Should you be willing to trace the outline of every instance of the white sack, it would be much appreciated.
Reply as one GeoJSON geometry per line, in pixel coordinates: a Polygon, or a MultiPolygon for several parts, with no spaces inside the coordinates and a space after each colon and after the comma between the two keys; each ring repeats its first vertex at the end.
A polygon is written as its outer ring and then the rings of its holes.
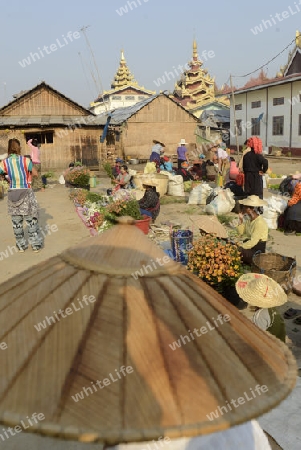
{"type": "Polygon", "coordinates": [[[198,205],[198,204],[202,205],[206,205],[206,200],[211,192],[212,192],[212,188],[206,183],[202,183],[191,190],[189,197],[188,204],[193,204],[198,205]]]}
{"type": "Polygon", "coordinates": [[[273,196],[268,199],[268,208],[280,214],[282,214],[286,208],[287,207],[288,199],[284,197],[280,196],[273,196]]]}
{"type": "Polygon", "coordinates": [[[232,193],[230,189],[226,189],[218,192],[218,194],[210,204],[206,206],[205,211],[208,214],[213,215],[217,215],[226,214],[232,211],[232,210],[235,206],[234,194],[232,193]]]}
{"type": "Polygon", "coordinates": [[[180,175],[170,175],[168,185],[168,189],[167,194],[173,196],[185,196],[184,188],[183,177],[180,175]]]}

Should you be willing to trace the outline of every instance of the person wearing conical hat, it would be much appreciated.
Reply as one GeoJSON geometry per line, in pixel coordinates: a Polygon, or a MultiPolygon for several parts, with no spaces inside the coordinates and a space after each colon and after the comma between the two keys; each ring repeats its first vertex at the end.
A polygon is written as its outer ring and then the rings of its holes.
{"type": "Polygon", "coordinates": [[[154,223],[159,214],[160,210],[160,193],[157,192],[156,189],[157,184],[154,181],[151,180],[143,182],[143,188],[145,188],[145,192],[142,198],[138,202],[140,207],[140,211],[142,215],[146,215],[152,218],[153,223],[154,223]]]}
{"type": "Polygon", "coordinates": [[[241,276],[236,283],[236,288],[237,292],[242,299],[251,306],[255,306],[257,308],[253,317],[253,323],[263,330],[267,331],[275,336],[279,339],[285,342],[286,333],[284,320],[276,308],[282,305],[287,301],[287,296],[281,286],[275,281],[269,277],[263,274],[253,273],[248,273],[241,276]]]}
{"type": "Polygon", "coordinates": [[[165,144],[164,143],[157,140],[153,140],[153,144],[155,144],[152,146],[150,158],[150,162],[155,162],[157,168],[159,168],[160,164],[160,158],[164,151],[165,144]]]}
{"type": "Polygon", "coordinates": [[[268,238],[268,226],[261,214],[260,207],[268,204],[257,196],[253,195],[239,201],[240,205],[242,205],[242,209],[239,215],[239,222],[237,229],[239,235],[247,237],[245,241],[241,243],[240,248],[242,260],[245,264],[251,264],[253,256],[257,251],[265,252],[266,246],[266,242],[268,238]]]}

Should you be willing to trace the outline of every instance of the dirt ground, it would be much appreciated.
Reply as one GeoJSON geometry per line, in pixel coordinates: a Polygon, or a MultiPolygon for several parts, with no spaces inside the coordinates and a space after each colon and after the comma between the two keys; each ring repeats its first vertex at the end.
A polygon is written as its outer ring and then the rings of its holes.
{"type": "MultiPolygon", "coordinates": [[[[85,239],[90,237],[89,231],[83,224],[77,215],[73,204],[68,197],[69,190],[58,184],[50,184],[45,191],[36,193],[40,208],[40,226],[45,235],[45,248],[39,253],[33,253],[30,248],[24,253],[16,253],[13,247],[15,245],[10,218],[7,214],[7,205],[6,198],[0,201],[0,284],[30,267],[53,256],[85,239]]],[[[22,433],[22,438],[20,435],[15,438],[4,443],[0,442],[0,449],[14,450],[29,449],[34,450],[42,448],[59,450],[78,449],[78,450],[91,448],[96,449],[102,447],[70,443],[64,443],[47,438],[22,433]]],[[[297,258],[297,269],[301,274],[301,236],[285,236],[277,230],[271,230],[268,245],[268,250],[297,258]]],[[[161,222],[170,221],[180,224],[184,227],[191,226],[189,215],[200,213],[200,207],[181,203],[162,205],[160,215],[157,221],[158,226],[161,222]]],[[[301,169],[301,160],[297,161],[285,159],[281,160],[272,159],[268,161],[274,173],[289,174],[301,169]]],[[[299,368],[301,368],[301,327],[290,327],[298,330],[289,332],[288,344],[297,358],[299,368]]],[[[301,298],[294,294],[289,294],[289,301],[284,308],[293,307],[301,308],[301,298]]],[[[108,179],[101,177],[96,191],[110,187],[110,183],[108,179]]],[[[271,443],[273,450],[281,448],[275,443],[271,443]]],[[[137,167],[140,171],[143,167],[137,167]]]]}

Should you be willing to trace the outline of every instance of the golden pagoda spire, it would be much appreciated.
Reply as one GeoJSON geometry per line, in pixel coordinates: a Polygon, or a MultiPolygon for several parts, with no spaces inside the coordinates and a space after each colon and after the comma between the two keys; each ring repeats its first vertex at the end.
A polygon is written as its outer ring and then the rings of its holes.
{"type": "Polygon", "coordinates": [[[193,43],[193,59],[198,59],[197,46],[196,40],[194,38],[193,43]]]}
{"type": "Polygon", "coordinates": [[[301,48],[301,35],[300,31],[297,30],[296,32],[296,36],[295,41],[297,47],[300,48],[301,48]]]}
{"type": "Polygon", "coordinates": [[[133,85],[137,85],[137,83],[129,69],[126,62],[124,54],[124,50],[122,48],[121,53],[119,67],[113,81],[111,85],[111,88],[116,90],[126,86],[133,85]]]}

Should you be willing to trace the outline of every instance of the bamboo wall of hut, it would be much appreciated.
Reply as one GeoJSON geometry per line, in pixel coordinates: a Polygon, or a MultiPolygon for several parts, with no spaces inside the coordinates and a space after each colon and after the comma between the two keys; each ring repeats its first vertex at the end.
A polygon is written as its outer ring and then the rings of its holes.
{"type": "MultiPolygon", "coordinates": [[[[187,148],[191,151],[196,148],[196,135],[198,128],[198,120],[179,105],[165,95],[159,95],[152,101],[139,110],[120,126],[120,142],[116,142],[116,146],[110,145],[116,154],[128,157],[142,159],[148,159],[150,155],[154,139],[161,141],[165,144],[165,153],[169,155],[175,154],[179,143],[181,139],[185,139],[188,144],[187,148]]],[[[109,143],[103,146],[104,155],[109,143]]]]}
{"type": "Polygon", "coordinates": [[[0,110],[0,154],[7,152],[8,139],[15,138],[20,140],[22,148],[22,154],[28,154],[29,150],[26,144],[27,139],[34,137],[41,143],[41,153],[42,171],[53,169],[64,169],[73,161],[81,161],[88,166],[97,166],[101,157],[101,150],[100,137],[103,131],[99,125],[93,124],[95,116],[86,109],[66,97],[43,82],[14,100],[0,110]]]}

